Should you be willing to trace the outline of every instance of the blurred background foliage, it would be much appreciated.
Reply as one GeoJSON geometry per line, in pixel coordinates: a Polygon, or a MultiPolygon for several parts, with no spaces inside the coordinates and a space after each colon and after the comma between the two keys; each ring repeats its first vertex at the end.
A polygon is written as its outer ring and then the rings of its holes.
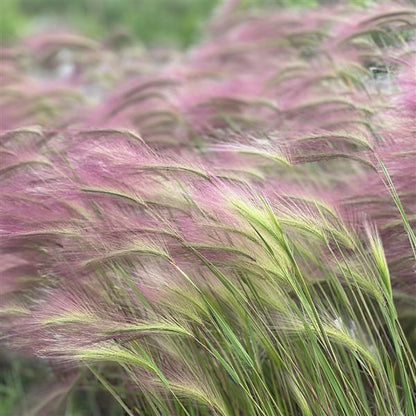
{"type": "MultiPolygon", "coordinates": [[[[0,0],[0,36],[3,42],[9,43],[17,38],[42,30],[62,28],[69,28],[93,38],[104,38],[113,32],[121,29],[132,34],[135,38],[147,45],[175,45],[186,47],[196,40],[201,32],[201,28],[220,0],[0,0]]],[[[246,7],[284,6],[285,7],[314,6],[318,0],[243,0],[242,5],[246,7]]],[[[349,0],[362,6],[370,0],[349,0]]],[[[332,0],[321,0],[320,2],[328,3],[332,0]]]]}
{"type": "Polygon", "coordinates": [[[154,43],[187,45],[192,41],[202,22],[219,1],[216,0],[84,0],[2,0],[4,4],[2,31],[1,35],[6,39],[12,39],[26,32],[49,27],[53,28],[65,26],[92,37],[101,38],[106,37],[110,31],[122,28],[134,34],[138,39],[147,44],[154,43]]]}

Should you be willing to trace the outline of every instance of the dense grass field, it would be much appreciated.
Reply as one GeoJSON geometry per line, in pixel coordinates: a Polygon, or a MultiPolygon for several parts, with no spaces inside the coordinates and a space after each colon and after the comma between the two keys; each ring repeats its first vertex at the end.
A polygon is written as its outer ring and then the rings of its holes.
{"type": "Polygon", "coordinates": [[[98,2],[77,0],[63,5],[51,0],[7,0],[0,73],[0,416],[416,416],[416,11],[411,3],[314,4],[309,2],[207,1],[98,2]],[[56,12],[65,10],[65,19],[56,20],[56,12]]]}

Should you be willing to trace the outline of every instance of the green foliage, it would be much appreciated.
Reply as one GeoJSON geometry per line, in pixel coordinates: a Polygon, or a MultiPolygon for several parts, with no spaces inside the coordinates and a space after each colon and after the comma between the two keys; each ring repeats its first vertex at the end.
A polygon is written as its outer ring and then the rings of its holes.
{"type": "MultiPolygon", "coordinates": [[[[93,37],[100,38],[108,36],[112,31],[120,29],[127,30],[145,44],[154,44],[188,46],[198,38],[201,26],[209,17],[214,8],[219,4],[220,0],[73,0],[69,1],[55,0],[3,0],[0,16],[0,38],[7,41],[22,35],[27,30],[31,31],[48,24],[57,25],[67,25],[77,31],[93,37]]],[[[240,3],[244,7],[265,7],[272,6],[295,7],[314,7],[320,3],[316,0],[245,0],[240,3]]],[[[351,3],[360,6],[366,6],[373,0],[351,0],[351,3]]]]}
{"type": "Polygon", "coordinates": [[[18,3],[14,0],[3,0],[0,6],[0,39],[1,43],[6,42],[16,37],[21,34],[27,22],[27,20],[21,12],[18,3]]]}
{"type": "MultiPolygon", "coordinates": [[[[46,361],[34,360],[18,355],[13,355],[0,351],[0,416],[7,416],[17,415],[22,416],[42,416],[46,415],[69,416],[86,416],[86,408],[89,416],[124,416],[123,407],[113,398],[108,385],[100,382],[101,378],[99,374],[104,369],[99,366],[92,373],[86,369],[72,378],[61,375],[59,382],[53,377],[51,368],[46,361]]],[[[111,369],[107,367],[106,375],[111,377],[111,369]]],[[[117,390],[122,391],[123,387],[119,385],[117,390]]]]}
{"type": "Polygon", "coordinates": [[[2,29],[9,39],[20,34],[21,21],[35,28],[48,22],[55,23],[60,22],[93,37],[106,37],[114,30],[121,28],[129,31],[140,40],[147,44],[178,44],[182,46],[189,45],[196,37],[199,32],[200,26],[209,16],[211,11],[219,0],[174,0],[136,0],[73,0],[69,1],[53,0],[6,0],[4,7],[6,11],[2,18],[7,23],[2,29]]]}

